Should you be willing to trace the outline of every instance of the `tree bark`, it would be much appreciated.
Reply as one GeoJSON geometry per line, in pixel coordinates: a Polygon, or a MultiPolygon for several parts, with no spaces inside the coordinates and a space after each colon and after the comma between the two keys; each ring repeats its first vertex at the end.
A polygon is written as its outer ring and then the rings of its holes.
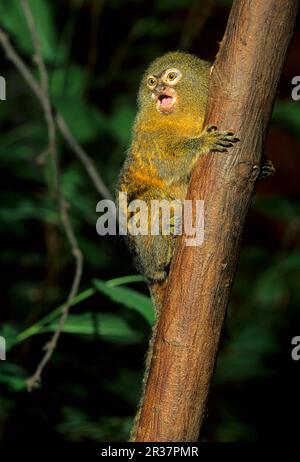
{"type": "Polygon", "coordinates": [[[298,0],[235,0],[232,8],[223,40],[212,71],[207,114],[205,124],[214,124],[221,130],[232,130],[241,140],[230,152],[207,154],[199,160],[194,170],[187,198],[194,200],[204,199],[205,214],[204,243],[200,246],[186,247],[184,236],[179,239],[173,261],[164,304],[158,323],[151,366],[134,441],[170,442],[197,441],[204,418],[224,321],[239,254],[244,223],[253,196],[261,162],[266,133],[279,80],[290,41],[299,3],[298,0]]]}

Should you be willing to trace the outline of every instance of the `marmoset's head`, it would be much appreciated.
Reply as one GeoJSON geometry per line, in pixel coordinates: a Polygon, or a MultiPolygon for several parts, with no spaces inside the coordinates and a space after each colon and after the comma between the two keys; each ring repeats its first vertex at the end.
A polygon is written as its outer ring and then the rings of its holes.
{"type": "Polygon", "coordinates": [[[138,102],[141,111],[154,112],[163,116],[169,116],[173,114],[192,113],[202,110],[206,103],[208,89],[209,71],[211,64],[198,58],[191,54],[180,52],[170,52],[155,60],[149,67],[144,75],[140,86],[138,102]]]}

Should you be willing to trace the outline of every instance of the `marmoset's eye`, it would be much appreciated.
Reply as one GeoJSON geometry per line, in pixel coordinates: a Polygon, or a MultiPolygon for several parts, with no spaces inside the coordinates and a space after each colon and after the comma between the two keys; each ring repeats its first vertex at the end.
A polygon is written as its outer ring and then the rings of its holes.
{"type": "Polygon", "coordinates": [[[175,79],[177,76],[178,75],[174,72],[170,72],[167,77],[168,80],[171,81],[175,80],[175,79]]]}
{"type": "Polygon", "coordinates": [[[182,76],[181,72],[178,69],[174,68],[170,68],[172,69],[168,69],[165,74],[165,82],[171,84],[169,85],[176,84],[180,80],[182,76]]]}
{"type": "Polygon", "coordinates": [[[154,76],[150,76],[149,78],[148,76],[147,83],[148,87],[152,89],[153,88],[156,86],[157,81],[155,77],[154,76]]]}

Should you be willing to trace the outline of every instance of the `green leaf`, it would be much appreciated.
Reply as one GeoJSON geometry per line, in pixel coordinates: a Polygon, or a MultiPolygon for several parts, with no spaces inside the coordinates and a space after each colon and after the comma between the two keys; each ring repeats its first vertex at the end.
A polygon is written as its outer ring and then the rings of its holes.
{"type": "Polygon", "coordinates": [[[122,104],[116,108],[110,119],[109,124],[112,133],[117,140],[123,145],[128,145],[131,135],[131,130],[133,122],[135,115],[135,111],[133,107],[131,107],[127,104],[122,104]]]}
{"type": "Polygon", "coordinates": [[[136,311],[142,315],[151,326],[154,320],[154,312],[151,300],[150,298],[132,289],[125,287],[112,287],[108,285],[110,284],[98,279],[94,279],[93,282],[97,290],[108,296],[112,301],[116,302],[136,311]]]}
{"type": "Polygon", "coordinates": [[[284,280],[281,273],[276,266],[267,271],[258,279],[253,296],[254,303],[256,303],[261,306],[267,307],[272,306],[279,306],[282,301],[286,295],[286,289],[284,280]]]}
{"type": "Polygon", "coordinates": [[[272,122],[279,123],[285,127],[299,139],[300,137],[299,133],[300,117],[300,108],[298,102],[286,102],[278,101],[275,105],[272,117],[272,122]]]}
{"type": "Polygon", "coordinates": [[[125,276],[117,278],[116,278],[106,281],[106,285],[109,287],[113,287],[125,284],[137,282],[145,282],[145,278],[141,275],[127,275],[129,276],[125,276]]]}
{"type": "Polygon", "coordinates": [[[289,272],[300,270],[300,250],[294,250],[293,253],[283,256],[280,262],[280,269],[289,272]]]}
{"type": "Polygon", "coordinates": [[[271,375],[273,371],[270,367],[264,364],[264,360],[267,355],[273,353],[277,350],[276,336],[271,328],[263,322],[256,319],[252,324],[248,323],[237,331],[233,331],[235,336],[231,341],[227,349],[221,351],[218,359],[216,371],[216,383],[221,383],[233,381],[245,381],[256,378],[263,378],[271,375]]]}
{"type": "Polygon", "coordinates": [[[69,67],[56,69],[50,74],[50,91],[54,105],[63,115],[72,134],[82,143],[90,141],[100,134],[106,127],[106,117],[97,108],[87,103],[84,98],[84,93],[86,81],[86,77],[84,72],[79,66],[71,65],[69,67]]]}
{"type": "MultiPolygon", "coordinates": [[[[74,315],[69,315],[63,329],[64,333],[84,335],[99,335],[102,341],[113,341],[114,343],[127,344],[138,343],[141,339],[141,335],[132,329],[125,320],[114,314],[106,313],[93,314],[91,313],[84,313],[86,314],[74,315]]],[[[57,328],[57,322],[52,322],[50,325],[42,329],[39,333],[46,332],[54,332],[57,328]]]]}
{"type": "Polygon", "coordinates": [[[17,204],[14,204],[14,207],[1,207],[0,217],[2,222],[7,223],[11,226],[11,223],[28,220],[34,219],[51,223],[56,223],[58,220],[57,212],[53,205],[48,201],[36,200],[24,198],[20,200],[17,204]]]}
{"type": "MultiPolygon", "coordinates": [[[[52,61],[57,58],[56,54],[57,50],[57,38],[56,34],[52,3],[46,0],[29,0],[29,4],[33,15],[38,35],[40,40],[42,53],[43,57],[47,60],[52,61]]],[[[20,0],[11,0],[8,2],[0,2],[0,9],[1,25],[9,32],[16,42],[19,49],[28,55],[33,55],[34,53],[31,37],[24,15],[20,0]]],[[[60,58],[64,57],[62,52],[60,58]]]]}
{"type": "Polygon", "coordinates": [[[62,114],[65,119],[70,131],[76,139],[78,141],[82,143],[88,142],[94,139],[102,132],[106,125],[105,118],[101,112],[98,109],[75,97],[71,98],[65,97],[59,98],[55,97],[54,100],[54,104],[58,111],[62,114]],[[81,117],[77,117],[79,113],[81,117]]]}
{"type": "Polygon", "coordinates": [[[53,70],[50,74],[50,94],[54,97],[82,98],[85,84],[85,75],[83,70],[78,66],[72,64],[67,67],[58,68],[53,70]]]}
{"type": "MultiPolygon", "coordinates": [[[[18,343],[34,335],[44,332],[48,323],[52,323],[52,329],[56,324],[56,320],[61,314],[64,307],[64,303],[57,308],[49,313],[43,318],[36,323],[25,330],[18,335],[13,343],[18,343]]],[[[141,302],[136,309],[130,306],[129,308],[134,309],[139,312],[143,310],[142,314],[151,325],[154,317],[152,310],[151,303],[144,295],[131,291],[140,296],[141,297],[137,299],[141,302]]],[[[117,278],[110,280],[105,283],[107,290],[112,290],[117,285],[135,282],[144,281],[143,277],[139,275],[130,275],[123,277],[117,278]]],[[[71,306],[76,305],[96,294],[96,288],[90,288],[78,294],[72,301],[71,306]]],[[[99,313],[98,316],[102,316],[99,313]]]]}
{"type": "Polygon", "coordinates": [[[24,371],[21,367],[16,364],[8,362],[9,361],[1,362],[0,375],[0,383],[5,384],[11,391],[16,392],[20,391],[25,390],[26,386],[26,382],[25,380],[26,376],[24,371]]]}
{"type": "Polygon", "coordinates": [[[17,331],[16,327],[10,324],[6,323],[1,326],[0,331],[0,336],[1,336],[5,339],[6,347],[6,352],[8,352],[17,342],[16,337],[17,339],[17,331]]]}
{"type": "MultiPolygon", "coordinates": [[[[17,336],[15,344],[23,341],[26,339],[41,332],[45,325],[60,316],[65,305],[63,304],[54,310],[49,313],[35,324],[31,326],[17,336]]],[[[82,292],[75,297],[74,298],[71,303],[71,306],[78,304],[84,300],[91,297],[95,294],[96,291],[93,287],[82,292]]]]}

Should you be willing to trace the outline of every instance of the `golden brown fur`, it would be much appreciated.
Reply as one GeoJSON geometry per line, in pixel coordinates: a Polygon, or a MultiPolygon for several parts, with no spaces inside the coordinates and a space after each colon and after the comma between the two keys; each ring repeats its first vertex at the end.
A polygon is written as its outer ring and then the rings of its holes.
{"type": "MultiPolygon", "coordinates": [[[[219,132],[215,130],[203,130],[208,88],[210,64],[190,54],[178,52],[171,52],[155,60],[148,68],[141,82],[138,99],[138,111],[133,130],[132,144],[120,176],[118,190],[128,193],[128,200],[141,199],[149,203],[154,199],[160,200],[165,199],[169,201],[176,200],[181,201],[185,199],[191,173],[195,163],[201,154],[213,150],[219,150],[224,151],[235,140],[231,134],[219,132]],[[182,78],[174,87],[177,93],[177,99],[175,108],[171,113],[163,114],[157,110],[155,103],[151,97],[152,92],[147,87],[147,76],[152,75],[158,76],[168,68],[175,68],[181,70],[182,78]]],[[[150,284],[166,280],[175,242],[175,236],[149,236],[141,236],[129,237],[129,244],[133,251],[138,269],[143,273],[150,284]]]]}

